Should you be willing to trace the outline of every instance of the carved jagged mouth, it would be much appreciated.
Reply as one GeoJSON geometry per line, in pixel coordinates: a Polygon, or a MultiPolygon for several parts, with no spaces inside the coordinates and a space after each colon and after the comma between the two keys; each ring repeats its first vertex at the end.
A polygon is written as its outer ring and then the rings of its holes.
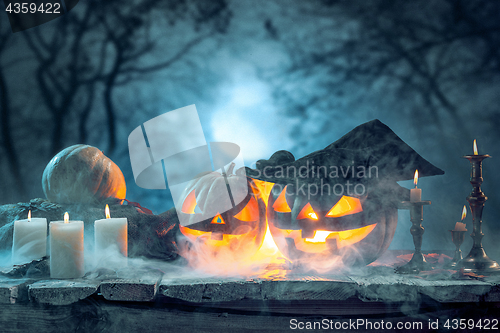
{"type": "Polygon", "coordinates": [[[192,242],[201,242],[208,246],[213,247],[229,247],[233,244],[238,244],[241,242],[246,242],[249,244],[257,242],[257,231],[252,229],[251,231],[248,227],[244,232],[233,234],[225,234],[221,232],[217,231],[212,232],[210,231],[201,231],[188,228],[180,225],[180,230],[182,234],[188,238],[192,242]]]}
{"type": "Polygon", "coordinates": [[[377,224],[376,223],[364,227],[350,230],[338,231],[334,231],[316,230],[312,238],[302,238],[301,234],[301,230],[293,230],[279,229],[285,236],[285,238],[292,239],[294,242],[297,249],[306,252],[317,253],[322,252],[333,247],[338,249],[358,243],[369,235],[373,231],[377,224]]]}
{"type": "Polygon", "coordinates": [[[334,232],[319,230],[315,230],[313,238],[305,238],[304,242],[314,243],[325,242],[327,239],[338,238],[339,248],[342,247],[342,243],[348,242],[352,244],[356,243],[365,238],[368,234],[372,232],[376,225],[377,224],[373,224],[361,228],[349,230],[341,231],[332,231],[334,232]]]}

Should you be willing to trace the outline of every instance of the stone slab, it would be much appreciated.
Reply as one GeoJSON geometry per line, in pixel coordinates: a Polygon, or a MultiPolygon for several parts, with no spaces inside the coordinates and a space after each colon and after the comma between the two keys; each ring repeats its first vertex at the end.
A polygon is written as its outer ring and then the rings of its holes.
{"type": "Polygon", "coordinates": [[[4,279],[0,281],[0,304],[14,304],[20,302],[29,301],[28,292],[28,284],[34,280],[28,279],[4,279]]]}
{"type": "Polygon", "coordinates": [[[100,282],[81,279],[76,280],[42,280],[29,285],[28,290],[30,299],[39,303],[55,305],[68,305],[77,302],[90,296],[97,292],[100,282]]]}
{"type": "Polygon", "coordinates": [[[163,274],[161,271],[155,270],[136,271],[130,270],[126,270],[122,272],[117,272],[117,279],[105,280],[100,283],[100,293],[105,299],[113,301],[123,301],[146,302],[153,301],[158,293],[159,287],[163,274]]]}

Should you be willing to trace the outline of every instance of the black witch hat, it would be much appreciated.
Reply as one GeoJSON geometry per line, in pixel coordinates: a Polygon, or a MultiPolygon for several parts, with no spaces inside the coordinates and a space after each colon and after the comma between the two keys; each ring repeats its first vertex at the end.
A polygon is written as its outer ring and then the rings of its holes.
{"type": "MultiPolygon", "coordinates": [[[[416,169],[421,177],[444,174],[444,171],[436,167],[421,156],[401,139],[386,125],[376,119],[358,126],[338,140],[321,150],[316,151],[297,160],[290,152],[283,150],[276,152],[267,160],[260,160],[256,162],[256,169],[246,168],[247,176],[252,178],[274,183],[284,184],[293,184],[298,182],[315,183],[323,182],[334,183],[347,180],[371,184],[378,183],[393,184],[400,188],[395,182],[413,179],[416,169]]],[[[403,201],[407,196],[407,191],[403,191],[403,201]]]]}

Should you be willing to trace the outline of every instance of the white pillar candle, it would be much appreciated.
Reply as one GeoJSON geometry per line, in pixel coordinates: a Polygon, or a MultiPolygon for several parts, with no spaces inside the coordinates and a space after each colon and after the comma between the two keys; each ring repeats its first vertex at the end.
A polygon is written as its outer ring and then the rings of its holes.
{"type": "Polygon", "coordinates": [[[47,229],[47,220],[44,218],[31,218],[31,210],[28,214],[28,219],[20,220],[16,220],[14,223],[13,242],[12,251],[12,264],[19,264],[42,258],[46,255],[47,229]]]}
{"type": "Polygon", "coordinates": [[[461,222],[456,222],[454,231],[467,231],[466,226],[466,224],[461,222]]]}
{"type": "Polygon", "coordinates": [[[417,202],[421,201],[421,193],[422,193],[421,189],[417,188],[418,178],[418,170],[416,170],[415,173],[414,180],[415,188],[410,190],[410,202],[417,202]]]}
{"type": "Polygon", "coordinates": [[[421,201],[421,189],[417,188],[413,188],[415,189],[411,189],[410,194],[410,201],[413,202],[417,202],[421,201]]]}
{"type": "Polygon", "coordinates": [[[84,276],[84,225],[83,221],[70,221],[65,213],[65,221],[54,221],[49,223],[50,243],[50,274],[51,278],[78,278],[84,276]]]}
{"type": "Polygon", "coordinates": [[[109,212],[109,208],[106,204],[106,218],[104,219],[96,220],[94,224],[95,242],[95,251],[98,256],[102,254],[102,252],[109,248],[110,246],[114,246],[123,256],[127,257],[128,247],[127,227],[128,223],[127,218],[111,218],[109,212]]]}

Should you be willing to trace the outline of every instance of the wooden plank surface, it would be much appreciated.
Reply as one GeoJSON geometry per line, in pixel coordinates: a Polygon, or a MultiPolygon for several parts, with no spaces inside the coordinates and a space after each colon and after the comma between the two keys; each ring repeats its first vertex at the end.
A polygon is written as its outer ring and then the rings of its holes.
{"type": "MultiPolygon", "coordinates": [[[[325,321],[329,325],[361,319],[372,322],[391,322],[394,326],[398,323],[423,323],[423,328],[414,332],[429,332],[428,323],[439,319],[443,331],[454,331],[443,329],[444,320],[465,318],[479,320],[498,318],[498,308],[481,304],[463,304],[459,306],[442,306],[406,314],[395,308],[388,306],[386,312],[361,315],[353,311],[359,305],[344,302],[344,314],[326,314],[322,311],[330,307],[342,307],[335,301],[317,305],[314,313],[308,315],[300,314],[301,303],[279,302],[282,308],[295,309],[297,313],[276,315],[269,312],[265,304],[257,305],[253,312],[218,308],[210,308],[180,304],[146,303],[132,303],[110,302],[94,296],[70,305],[53,306],[34,303],[6,305],[0,304],[0,327],[2,333],[19,332],[104,332],[109,333],[120,332],[215,332],[289,332],[295,323],[321,323],[325,321]]],[[[367,332],[398,331],[392,330],[370,329],[362,325],[356,331],[367,332]]],[[[386,305],[373,302],[361,302],[373,309],[377,305],[380,310],[386,305]]],[[[329,328],[328,331],[355,331],[329,328]]],[[[478,327],[466,332],[482,332],[478,327]]],[[[399,331],[413,331],[408,329],[399,331]]]]}
{"type": "Polygon", "coordinates": [[[28,285],[34,281],[31,279],[5,279],[0,280],[0,304],[14,304],[20,302],[28,301],[28,285]]]}
{"type": "Polygon", "coordinates": [[[255,280],[245,280],[227,277],[211,278],[200,278],[180,279],[167,274],[163,278],[160,288],[160,293],[165,296],[191,302],[211,302],[234,301],[244,299],[269,300],[344,300],[355,295],[354,284],[347,277],[339,276],[325,278],[314,276],[293,276],[285,280],[272,281],[259,279],[255,280]]]}
{"type": "Polygon", "coordinates": [[[418,302],[420,298],[417,286],[415,283],[415,279],[404,275],[393,274],[389,275],[381,275],[381,276],[373,274],[368,276],[350,276],[350,278],[356,286],[355,289],[359,298],[365,301],[398,302],[418,302]]]}
{"type": "MultiPolygon", "coordinates": [[[[87,274],[83,279],[69,280],[53,280],[46,277],[42,280],[0,277],[0,303],[9,304],[31,300],[36,303],[56,305],[64,305],[74,303],[97,293],[109,301],[146,302],[156,301],[158,294],[172,301],[178,300],[195,303],[237,302],[242,300],[269,301],[343,301],[354,298],[367,302],[393,302],[418,303],[425,297],[441,303],[480,302],[500,302],[500,275],[482,276],[457,275],[443,269],[426,272],[416,275],[402,275],[394,273],[394,269],[383,262],[378,265],[372,265],[333,274],[312,275],[287,272],[284,276],[275,275],[274,279],[247,279],[239,277],[208,277],[184,267],[170,266],[163,272],[157,269],[145,266],[138,268],[131,265],[117,271],[103,268],[87,274]]],[[[395,262],[393,257],[387,262],[395,262]]]]}
{"type": "MultiPolygon", "coordinates": [[[[60,280],[44,280],[40,281],[2,278],[0,282],[0,332],[85,332],[89,331],[112,332],[136,331],[147,332],[219,332],[223,331],[240,332],[279,332],[290,331],[292,320],[305,323],[326,320],[330,322],[362,318],[374,321],[411,322],[420,321],[427,325],[429,320],[471,318],[479,319],[500,317],[500,276],[455,279],[446,274],[398,275],[389,267],[368,267],[342,274],[316,276],[312,275],[288,275],[287,280],[250,280],[239,278],[202,277],[192,272],[170,271],[165,274],[155,269],[136,269],[129,267],[116,272],[102,271],[89,274],[84,278],[70,281],[60,280]]],[[[365,332],[380,332],[380,330],[359,329],[365,332]]]]}
{"type": "Polygon", "coordinates": [[[125,301],[144,302],[153,301],[157,295],[163,274],[160,270],[144,270],[124,269],[124,270],[117,272],[117,279],[105,280],[100,283],[100,292],[105,299],[113,301],[125,301]]]}
{"type": "Polygon", "coordinates": [[[341,301],[352,297],[371,302],[419,302],[423,295],[442,303],[453,302],[500,302],[500,281],[495,280],[463,279],[429,280],[414,276],[393,274],[389,275],[357,275],[322,278],[308,277],[292,279],[284,281],[246,280],[231,278],[191,278],[183,279],[181,275],[175,279],[167,276],[162,277],[163,273],[156,270],[145,270],[143,271],[124,271],[114,276],[106,276],[101,279],[91,278],[72,280],[55,280],[11,279],[3,278],[0,282],[0,303],[8,304],[27,300],[29,295],[30,299],[36,302],[57,305],[72,304],[99,291],[106,300],[117,301],[134,301],[138,302],[153,301],[158,293],[169,298],[198,303],[209,302],[226,302],[246,299],[263,300],[334,300],[341,301]]]}
{"type": "Polygon", "coordinates": [[[38,303],[54,305],[66,305],[74,303],[86,298],[97,292],[100,283],[97,281],[78,279],[79,280],[42,280],[29,285],[28,290],[30,299],[38,303]]]}
{"type": "MultiPolygon", "coordinates": [[[[426,295],[439,302],[445,303],[452,302],[478,302],[484,299],[492,290],[493,284],[477,280],[455,280],[452,284],[448,281],[428,281],[421,279],[415,279],[415,282],[418,287],[419,293],[426,295]]],[[[491,301],[495,301],[492,298],[491,301]]]]}
{"type": "Polygon", "coordinates": [[[328,300],[341,301],[349,298],[355,296],[356,292],[355,286],[351,281],[338,279],[340,280],[319,280],[291,281],[262,281],[262,296],[264,300],[328,300]]]}
{"type": "Polygon", "coordinates": [[[163,278],[160,288],[160,293],[165,296],[185,301],[201,303],[206,302],[230,302],[244,299],[267,300],[298,300],[332,300],[341,301],[352,297],[356,297],[365,302],[412,302],[417,303],[421,301],[422,297],[428,297],[440,303],[455,302],[476,302],[481,300],[489,302],[500,302],[500,277],[490,277],[490,281],[483,281],[476,279],[453,279],[446,275],[430,275],[428,279],[418,275],[403,275],[394,273],[394,269],[389,267],[367,267],[348,275],[301,276],[297,275],[286,280],[239,280],[232,278],[193,278],[183,279],[178,276],[173,277],[166,274],[163,278]]]}

